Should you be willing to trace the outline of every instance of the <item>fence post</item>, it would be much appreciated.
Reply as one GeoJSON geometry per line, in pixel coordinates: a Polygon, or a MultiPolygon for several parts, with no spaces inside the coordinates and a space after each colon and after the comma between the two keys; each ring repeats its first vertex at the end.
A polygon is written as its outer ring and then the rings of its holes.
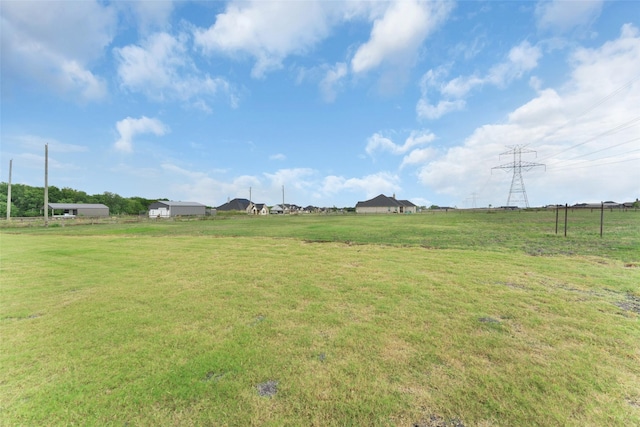
{"type": "Polygon", "coordinates": [[[565,204],[565,212],[564,229],[564,235],[566,238],[567,234],[567,227],[568,209],[568,204],[565,204]]]}
{"type": "Polygon", "coordinates": [[[601,202],[600,223],[600,237],[604,236],[603,235],[603,226],[604,208],[604,204],[605,203],[601,202]]]}
{"type": "Polygon", "coordinates": [[[558,232],[558,226],[559,212],[559,208],[557,204],[556,203],[555,227],[555,233],[557,236],[558,232]]]}

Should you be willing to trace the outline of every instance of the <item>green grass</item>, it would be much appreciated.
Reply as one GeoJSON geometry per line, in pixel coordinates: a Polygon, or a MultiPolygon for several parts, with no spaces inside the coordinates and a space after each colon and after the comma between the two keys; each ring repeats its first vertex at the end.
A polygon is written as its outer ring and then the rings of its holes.
{"type": "Polygon", "coordinates": [[[0,425],[426,425],[432,416],[472,425],[640,425],[640,217],[634,212],[608,214],[610,231],[599,237],[599,216],[583,214],[566,238],[553,234],[554,218],[548,213],[522,213],[383,216],[321,216],[219,219],[210,220],[42,227],[4,228],[0,236],[0,425]],[[257,385],[277,380],[277,393],[271,397],[259,396],[257,385]]]}

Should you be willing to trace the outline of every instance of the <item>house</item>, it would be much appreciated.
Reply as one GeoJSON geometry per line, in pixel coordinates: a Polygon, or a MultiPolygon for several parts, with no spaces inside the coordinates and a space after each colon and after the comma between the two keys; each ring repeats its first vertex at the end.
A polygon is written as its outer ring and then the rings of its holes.
{"type": "Polygon", "coordinates": [[[247,213],[251,215],[269,215],[269,209],[267,205],[263,203],[255,204],[257,203],[251,203],[247,208],[247,213]]]}
{"type": "Polygon", "coordinates": [[[195,202],[162,201],[153,202],[149,207],[149,218],[166,218],[180,216],[202,216],[206,215],[206,206],[202,204],[195,202]]]}
{"type": "Polygon", "coordinates": [[[380,195],[372,199],[365,201],[359,201],[356,205],[356,213],[364,213],[362,214],[371,213],[416,213],[417,206],[408,200],[397,200],[395,197],[395,193],[391,198],[380,193],[380,195]]]}
{"type": "Polygon", "coordinates": [[[240,198],[236,198],[231,200],[224,204],[216,208],[217,211],[247,211],[247,209],[251,203],[248,199],[240,198]]]}
{"type": "Polygon", "coordinates": [[[67,203],[49,203],[48,208],[51,212],[52,217],[58,216],[69,217],[79,216],[90,217],[109,217],[109,207],[103,204],[89,204],[67,203]]]}
{"type": "Polygon", "coordinates": [[[291,214],[298,213],[301,209],[300,207],[294,204],[282,204],[278,205],[275,205],[271,208],[270,213],[273,214],[291,214]]]}

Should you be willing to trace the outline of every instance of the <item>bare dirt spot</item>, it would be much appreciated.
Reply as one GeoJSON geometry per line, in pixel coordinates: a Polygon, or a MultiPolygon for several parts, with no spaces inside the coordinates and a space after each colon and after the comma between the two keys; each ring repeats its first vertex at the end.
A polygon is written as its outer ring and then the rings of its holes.
{"type": "Polygon", "coordinates": [[[458,418],[446,419],[440,416],[436,415],[431,415],[426,419],[414,424],[413,427],[465,427],[464,423],[458,418]]]}
{"type": "Polygon", "coordinates": [[[211,381],[216,382],[223,378],[225,375],[225,373],[216,372],[212,371],[209,371],[202,379],[203,382],[209,382],[211,381]]]}
{"type": "Polygon", "coordinates": [[[263,397],[270,397],[274,396],[277,392],[277,388],[278,382],[273,380],[269,380],[269,381],[259,384],[256,387],[258,391],[258,394],[263,397]]]}
{"type": "Polygon", "coordinates": [[[620,308],[627,311],[631,311],[640,314],[640,297],[631,294],[627,294],[625,300],[613,303],[620,308]]]}

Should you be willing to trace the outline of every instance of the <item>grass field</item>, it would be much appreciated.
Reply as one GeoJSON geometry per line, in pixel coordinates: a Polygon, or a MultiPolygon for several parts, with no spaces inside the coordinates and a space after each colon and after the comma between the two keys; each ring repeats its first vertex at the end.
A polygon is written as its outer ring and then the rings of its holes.
{"type": "Polygon", "coordinates": [[[48,229],[39,226],[15,228],[5,222],[0,231],[0,425],[222,425],[417,426],[640,425],[640,212],[605,212],[604,237],[599,236],[599,212],[570,212],[568,236],[556,235],[554,212],[449,213],[391,216],[220,217],[196,221],[142,221],[85,225],[80,221],[55,222],[48,229]]]}

